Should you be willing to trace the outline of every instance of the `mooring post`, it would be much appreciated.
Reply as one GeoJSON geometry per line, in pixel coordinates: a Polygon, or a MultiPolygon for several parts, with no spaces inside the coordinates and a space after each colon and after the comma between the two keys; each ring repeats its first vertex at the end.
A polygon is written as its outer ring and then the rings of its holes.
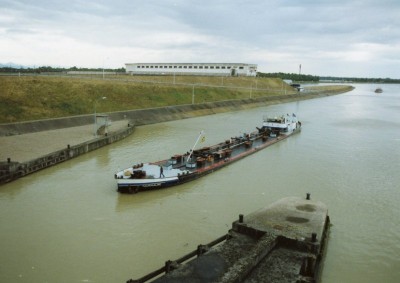
{"type": "Polygon", "coordinates": [[[7,163],[11,163],[11,158],[7,158],[7,163]]]}
{"type": "Polygon", "coordinates": [[[244,217],[243,213],[242,215],[241,213],[239,216],[239,223],[243,223],[244,217]]]}
{"type": "Polygon", "coordinates": [[[310,200],[310,193],[307,193],[306,199],[309,200],[310,200]]]}
{"type": "Polygon", "coordinates": [[[311,241],[313,242],[313,243],[317,241],[317,233],[313,232],[315,233],[312,233],[311,241]]]}
{"type": "Polygon", "coordinates": [[[169,260],[165,262],[165,273],[169,273],[171,270],[171,265],[172,261],[170,260],[169,260]]]}

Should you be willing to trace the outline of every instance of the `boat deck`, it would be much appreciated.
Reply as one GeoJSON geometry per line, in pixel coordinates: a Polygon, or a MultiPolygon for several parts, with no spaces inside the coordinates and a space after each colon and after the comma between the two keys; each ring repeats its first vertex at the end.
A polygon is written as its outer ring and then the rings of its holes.
{"type": "Polygon", "coordinates": [[[117,181],[118,191],[122,193],[135,193],[140,190],[167,187],[184,183],[192,180],[212,172],[279,141],[284,139],[299,131],[302,127],[299,121],[299,127],[295,126],[282,131],[275,131],[274,129],[262,128],[248,134],[236,137],[232,137],[222,142],[212,146],[205,147],[181,154],[177,154],[167,159],[151,163],[137,164],[116,173],[115,178],[117,181]]]}
{"type": "Polygon", "coordinates": [[[263,282],[281,283],[316,282],[320,281],[324,255],[326,251],[330,222],[327,205],[319,201],[312,201],[309,193],[306,198],[290,197],[282,199],[264,208],[258,210],[246,216],[240,214],[238,220],[232,223],[232,228],[223,236],[205,245],[199,245],[196,250],[175,260],[167,260],[164,266],[136,280],[130,279],[128,283],[142,283],[150,281],[160,283],[196,282],[200,283],[213,282],[238,282],[242,283],[263,282]]]}

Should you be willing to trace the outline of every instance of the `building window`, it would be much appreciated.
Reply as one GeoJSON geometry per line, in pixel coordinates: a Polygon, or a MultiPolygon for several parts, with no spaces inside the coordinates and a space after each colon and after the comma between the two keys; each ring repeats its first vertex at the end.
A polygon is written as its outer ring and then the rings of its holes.
{"type": "Polygon", "coordinates": [[[216,69],[220,69],[220,66],[216,66],[216,69]]]}
{"type": "Polygon", "coordinates": [[[197,66],[192,67],[195,69],[196,69],[199,67],[197,66]]]}
{"type": "Polygon", "coordinates": [[[228,66],[227,69],[231,69],[231,66],[228,66]]]}
{"type": "Polygon", "coordinates": [[[174,66],[174,68],[177,68],[177,66],[174,66]]]}
{"type": "Polygon", "coordinates": [[[158,66],[155,66],[155,68],[158,68],[158,66]]]}
{"type": "Polygon", "coordinates": [[[189,69],[192,69],[192,66],[189,66],[189,69]]]}
{"type": "Polygon", "coordinates": [[[220,68],[224,69],[227,67],[223,66],[220,68]]]}
{"type": "Polygon", "coordinates": [[[203,66],[199,66],[199,69],[203,69],[203,66]]]}
{"type": "Polygon", "coordinates": [[[187,66],[184,66],[185,69],[187,69],[187,66]]]}
{"type": "Polygon", "coordinates": [[[244,67],[239,67],[239,69],[244,69],[244,67]]]}
{"type": "Polygon", "coordinates": [[[146,66],[146,68],[149,68],[149,66],[146,66]]]}
{"type": "Polygon", "coordinates": [[[136,66],[136,68],[140,68],[140,66],[136,66]]]}
{"type": "Polygon", "coordinates": [[[204,66],[205,69],[208,69],[208,66],[204,66]]]}
{"type": "Polygon", "coordinates": [[[214,69],[214,66],[210,66],[210,69],[214,69]]]}
{"type": "Polygon", "coordinates": [[[182,68],[182,66],[179,66],[179,68],[182,68]]]}

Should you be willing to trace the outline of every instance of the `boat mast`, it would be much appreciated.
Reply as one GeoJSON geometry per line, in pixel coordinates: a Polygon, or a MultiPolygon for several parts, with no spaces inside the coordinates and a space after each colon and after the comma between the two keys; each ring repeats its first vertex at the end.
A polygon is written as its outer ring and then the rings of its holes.
{"type": "Polygon", "coordinates": [[[201,137],[204,133],[204,130],[202,130],[199,135],[193,147],[190,152],[190,153],[186,161],[187,162],[188,162],[190,158],[193,153],[194,149],[199,141],[201,137]]]}

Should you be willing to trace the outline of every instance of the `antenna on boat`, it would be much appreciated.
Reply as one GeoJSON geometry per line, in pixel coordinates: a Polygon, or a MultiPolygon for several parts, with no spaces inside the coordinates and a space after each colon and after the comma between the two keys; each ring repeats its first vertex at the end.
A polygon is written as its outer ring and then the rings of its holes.
{"type": "Polygon", "coordinates": [[[202,130],[199,135],[193,147],[190,152],[190,153],[186,161],[187,162],[189,161],[191,156],[193,153],[193,151],[199,141],[201,137],[204,133],[204,130],[202,130]]]}

